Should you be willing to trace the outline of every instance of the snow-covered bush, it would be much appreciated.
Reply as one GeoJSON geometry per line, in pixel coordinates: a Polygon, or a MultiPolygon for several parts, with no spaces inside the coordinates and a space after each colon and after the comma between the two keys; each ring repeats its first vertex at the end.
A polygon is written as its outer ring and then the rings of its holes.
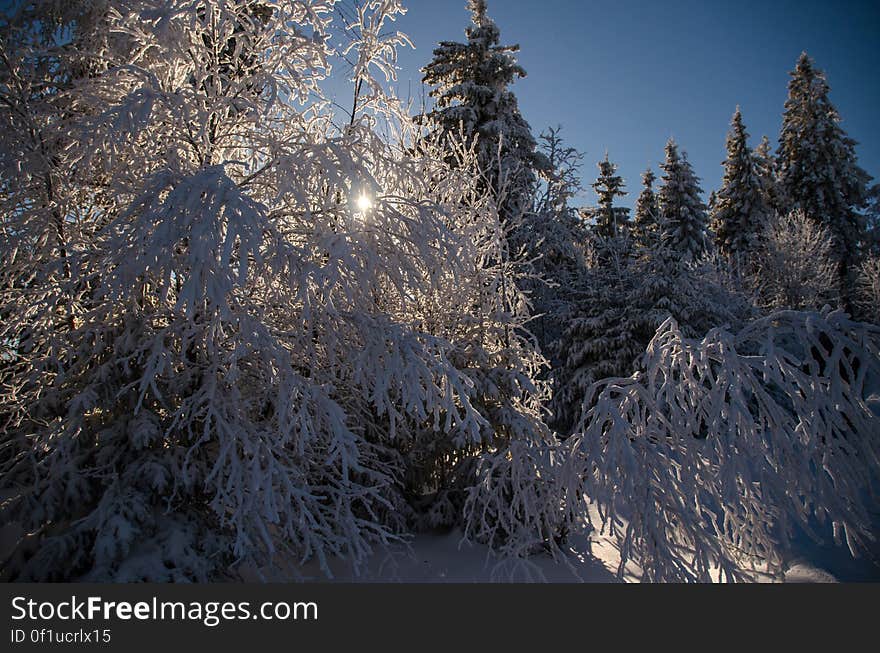
{"type": "Polygon", "coordinates": [[[462,438],[457,429],[451,430],[442,422],[439,432],[435,422],[420,429],[413,441],[420,444],[415,449],[406,444],[409,479],[422,478],[408,487],[419,505],[430,506],[422,521],[432,526],[461,522],[461,510],[468,488],[476,482],[478,458],[505,450],[512,441],[534,442],[543,440],[547,432],[541,420],[541,406],[547,392],[545,383],[537,380],[545,363],[527,330],[529,299],[520,288],[520,273],[528,266],[509,253],[510,231],[519,227],[516,221],[509,220],[502,224],[495,206],[478,183],[478,162],[474,150],[444,139],[439,144],[423,139],[419,148],[429,153],[428,161],[448,160],[454,152],[457,160],[431,187],[432,197],[441,198],[460,250],[443,264],[455,271],[435,278],[436,288],[419,302],[417,313],[402,305],[399,320],[418,315],[417,328],[449,342],[445,356],[454,369],[466,377],[467,399],[480,416],[478,438],[462,438]],[[459,513],[449,520],[451,502],[459,513]]]}
{"type": "Polygon", "coordinates": [[[510,559],[523,559],[541,550],[557,553],[573,522],[565,511],[562,463],[558,446],[547,432],[546,438],[529,441],[521,439],[514,440],[505,448],[493,452],[481,458],[477,469],[478,481],[469,491],[465,508],[467,515],[465,534],[468,538],[490,544],[495,551],[510,559]]]}
{"type": "Polygon", "coordinates": [[[761,303],[769,308],[820,309],[825,303],[834,303],[839,296],[837,270],[832,257],[832,243],[830,234],[826,229],[809,218],[801,211],[794,211],[785,216],[780,216],[770,222],[763,235],[761,248],[755,253],[753,266],[754,274],[754,285],[761,303]]]}
{"type": "MultiPolygon", "coordinates": [[[[2,383],[4,519],[21,523],[26,534],[2,570],[11,579],[205,580],[242,561],[266,564],[279,552],[325,564],[335,555],[359,564],[375,545],[399,538],[410,524],[461,521],[467,489],[477,481],[477,455],[543,439],[539,413],[542,389],[533,380],[542,361],[520,327],[527,320],[495,203],[478,185],[474,149],[414,138],[390,144],[377,136],[377,117],[389,118],[405,133],[410,123],[372,75],[389,73],[399,35],[386,35],[387,23],[403,10],[397,2],[366,2],[359,18],[355,82],[368,90],[348,124],[338,129],[321,89],[331,55],[327,39],[333,3],[325,0],[229,0],[194,4],[186,0],[129,0],[106,6],[96,52],[99,71],[61,90],[59,99],[20,102],[27,120],[3,113],[16,147],[3,148],[3,200],[12,208],[3,217],[2,383]],[[67,137],[50,157],[28,140],[33,115],[67,137]],[[7,172],[26,148],[41,159],[17,182],[7,172]],[[66,195],[46,195],[46,166],[66,195]]],[[[42,57],[24,25],[17,34],[22,63],[42,57]]],[[[49,44],[53,57],[63,65],[68,50],[49,44]]],[[[22,67],[11,61],[6,71],[14,78],[22,67]]]]}
{"type": "Polygon", "coordinates": [[[855,555],[871,538],[871,492],[880,460],[879,419],[866,402],[868,391],[880,378],[880,328],[851,321],[842,313],[784,311],[756,320],[736,334],[715,328],[700,340],[686,337],[673,318],[665,321],[648,347],[643,370],[628,378],[606,379],[592,386],[585,400],[586,409],[575,435],[565,443],[570,448],[566,474],[598,507],[604,525],[617,537],[621,554],[620,574],[629,559],[637,562],[646,581],[706,581],[719,575],[732,580],[747,577],[744,569],[758,558],[773,567],[795,524],[807,527],[811,515],[833,524],[835,534],[855,555]]]}

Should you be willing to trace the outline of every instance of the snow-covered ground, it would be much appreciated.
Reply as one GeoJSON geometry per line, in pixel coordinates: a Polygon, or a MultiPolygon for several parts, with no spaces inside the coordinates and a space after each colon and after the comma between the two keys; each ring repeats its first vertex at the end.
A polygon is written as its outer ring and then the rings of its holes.
{"type": "MultiPolygon", "coordinates": [[[[485,546],[461,543],[461,532],[455,531],[443,534],[422,534],[414,537],[407,548],[402,547],[392,552],[376,552],[367,566],[356,574],[344,564],[338,563],[332,566],[335,581],[348,582],[478,583],[486,582],[617,583],[616,571],[619,559],[616,547],[608,538],[599,535],[591,538],[591,552],[571,553],[568,564],[554,560],[548,555],[537,555],[525,563],[510,564],[493,557],[485,546]]],[[[823,562],[809,556],[799,556],[793,559],[785,574],[784,582],[805,583],[880,581],[880,569],[865,560],[847,560],[845,552],[822,547],[816,549],[824,555],[823,562]]],[[[303,570],[303,580],[326,581],[316,564],[308,563],[303,570]]],[[[630,565],[624,581],[637,582],[637,567],[630,565]]],[[[780,580],[758,572],[755,579],[760,582],[772,582],[780,580]]],[[[245,573],[246,580],[257,580],[257,575],[245,573]]],[[[274,580],[284,580],[276,575],[274,580]]]]}
{"type": "MultiPolygon", "coordinates": [[[[493,556],[487,547],[463,542],[461,531],[416,535],[406,545],[374,553],[366,567],[355,572],[342,561],[330,562],[335,581],[356,582],[486,582],[615,583],[619,557],[617,547],[609,536],[592,531],[571,540],[571,553],[566,562],[554,560],[548,555],[536,555],[526,563],[503,561],[493,556]]],[[[792,556],[784,578],[785,582],[808,583],[841,582],[880,582],[880,567],[865,559],[852,559],[844,548],[814,544],[805,537],[798,540],[798,553],[792,556]]],[[[252,569],[239,570],[245,581],[267,580],[282,581],[287,580],[328,581],[316,562],[310,561],[299,572],[265,571],[262,577],[252,569]]],[[[21,532],[16,524],[6,524],[0,530],[1,553],[5,556],[21,532]]],[[[630,563],[624,579],[628,582],[638,582],[638,568],[630,563]]],[[[757,574],[756,581],[765,582],[778,581],[767,574],[757,574]]],[[[875,546],[875,553],[880,556],[880,546],[875,546]]]]}
{"type": "MultiPolygon", "coordinates": [[[[499,560],[485,546],[463,542],[461,531],[416,535],[406,545],[374,553],[366,566],[356,572],[343,562],[331,562],[330,567],[336,582],[480,583],[485,582],[618,583],[617,572],[620,559],[618,549],[612,537],[587,529],[582,535],[569,539],[571,551],[566,561],[555,560],[547,554],[533,556],[527,562],[499,560]]],[[[880,582],[880,567],[867,559],[853,559],[843,547],[816,544],[804,536],[797,538],[797,552],[791,555],[783,578],[757,571],[754,579],[759,582],[821,583],[834,582],[880,582]]],[[[309,562],[300,571],[300,580],[323,582],[327,580],[316,562],[309,562]]],[[[639,569],[635,564],[628,563],[623,582],[639,582],[639,569]]],[[[286,574],[283,570],[266,571],[263,578],[267,580],[286,580],[297,574],[286,574]]],[[[259,580],[259,575],[250,570],[242,570],[245,580],[259,580]]],[[[880,556],[880,546],[875,546],[875,555],[880,556]]]]}

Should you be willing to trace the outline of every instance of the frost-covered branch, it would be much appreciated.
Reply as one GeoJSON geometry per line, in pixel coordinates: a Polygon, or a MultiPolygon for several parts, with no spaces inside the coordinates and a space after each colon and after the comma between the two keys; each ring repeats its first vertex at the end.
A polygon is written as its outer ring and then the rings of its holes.
{"type": "Polygon", "coordinates": [[[735,335],[723,329],[713,329],[701,340],[686,339],[673,319],[666,320],[647,349],[644,373],[598,382],[584,400],[586,411],[570,446],[568,478],[583,478],[583,492],[598,505],[604,523],[619,540],[623,566],[629,558],[640,564],[645,580],[706,581],[717,572],[730,579],[743,578],[742,567],[757,559],[773,565],[796,524],[807,529],[811,515],[834,526],[834,535],[856,556],[873,537],[869,514],[880,456],[877,409],[867,403],[869,389],[880,380],[880,332],[876,327],[850,321],[845,314],[783,311],[755,321],[735,335]]]}

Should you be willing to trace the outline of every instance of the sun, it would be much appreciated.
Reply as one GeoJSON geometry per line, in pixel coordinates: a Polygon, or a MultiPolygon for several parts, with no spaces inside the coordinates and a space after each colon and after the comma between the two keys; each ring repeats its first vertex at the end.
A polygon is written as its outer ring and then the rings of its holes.
{"type": "Polygon", "coordinates": [[[356,200],[356,204],[359,211],[363,212],[367,212],[373,207],[373,203],[370,197],[366,193],[362,193],[356,200]]]}

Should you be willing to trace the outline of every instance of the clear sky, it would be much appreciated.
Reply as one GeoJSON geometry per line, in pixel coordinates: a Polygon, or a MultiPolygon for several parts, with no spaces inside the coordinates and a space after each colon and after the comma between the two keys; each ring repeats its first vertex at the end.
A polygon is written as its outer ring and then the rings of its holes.
{"type": "MultiPolygon", "coordinates": [[[[596,164],[607,149],[625,177],[630,194],[622,203],[632,205],[640,187],[639,175],[649,164],[655,167],[661,161],[666,140],[672,135],[688,153],[706,193],[720,185],[726,131],[738,103],[755,146],[766,133],[776,145],[789,76],[801,51],[806,50],[827,75],[831,88],[831,99],[843,116],[843,128],[860,143],[857,149],[861,164],[874,178],[880,175],[880,1],[744,0],[668,0],[651,2],[628,0],[489,0],[489,13],[500,27],[503,43],[520,43],[519,59],[529,76],[513,85],[523,113],[536,134],[547,126],[561,124],[568,143],[586,153],[583,172],[587,185],[595,178],[596,164]]],[[[438,40],[462,40],[469,17],[465,0],[407,0],[408,14],[398,21],[398,28],[412,38],[417,49],[400,52],[400,95],[420,94],[420,67],[430,60],[432,49],[438,40]]],[[[591,190],[581,201],[593,203],[591,190]]]]}

